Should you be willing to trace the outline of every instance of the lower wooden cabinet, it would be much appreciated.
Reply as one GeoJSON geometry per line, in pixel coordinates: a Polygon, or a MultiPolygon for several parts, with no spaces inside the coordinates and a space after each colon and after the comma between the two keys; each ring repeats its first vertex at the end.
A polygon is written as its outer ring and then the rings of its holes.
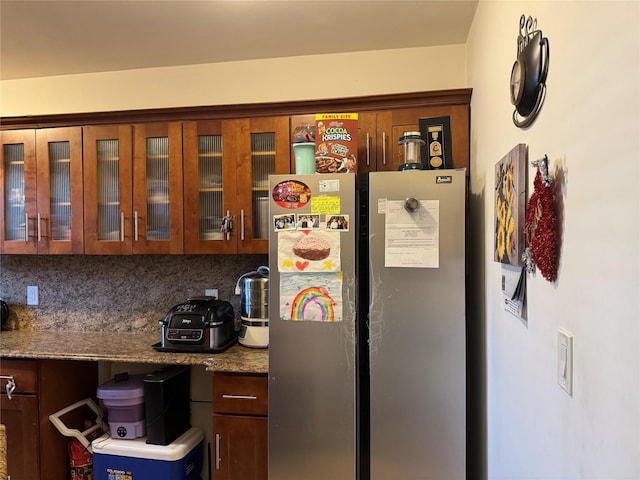
{"type": "Polygon", "coordinates": [[[75,402],[88,397],[95,398],[98,378],[97,362],[88,362],[57,360],[11,359],[3,359],[0,365],[0,375],[2,375],[0,401],[0,420],[6,427],[8,476],[13,480],[58,480],[70,478],[68,447],[69,438],[63,436],[48,420],[49,415],[75,402]],[[12,377],[15,382],[15,389],[9,398],[6,377],[12,377]]]}
{"type": "Polygon", "coordinates": [[[38,401],[34,395],[14,394],[9,401],[6,394],[2,394],[0,398],[0,421],[5,425],[7,434],[7,447],[8,473],[11,479],[39,479],[39,457],[34,440],[39,437],[38,420],[38,401]]]}
{"type": "Polygon", "coordinates": [[[267,479],[268,453],[268,422],[267,418],[224,415],[214,414],[213,419],[214,438],[216,455],[213,461],[214,479],[245,480],[267,479]]]}
{"type": "Polygon", "coordinates": [[[268,476],[268,403],[267,376],[249,375],[213,375],[213,430],[214,454],[212,460],[213,479],[218,480],[266,480],[268,476]]]}

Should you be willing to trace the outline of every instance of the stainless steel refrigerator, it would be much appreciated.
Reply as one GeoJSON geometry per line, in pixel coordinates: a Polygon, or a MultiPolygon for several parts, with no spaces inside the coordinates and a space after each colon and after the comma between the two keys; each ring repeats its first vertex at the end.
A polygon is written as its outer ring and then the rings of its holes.
{"type": "Polygon", "coordinates": [[[466,475],[465,249],[465,170],[410,171],[361,174],[270,175],[270,217],[269,480],[381,480],[402,479],[462,480],[466,475]]]}

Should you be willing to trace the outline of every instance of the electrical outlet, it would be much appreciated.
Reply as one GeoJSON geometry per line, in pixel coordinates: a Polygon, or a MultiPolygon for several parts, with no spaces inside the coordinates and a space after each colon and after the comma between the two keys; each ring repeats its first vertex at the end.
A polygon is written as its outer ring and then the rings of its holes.
{"type": "Polygon", "coordinates": [[[217,299],[218,297],[218,289],[216,288],[212,289],[205,289],[205,296],[211,296],[217,299]]]}
{"type": "Polygon", "coordinates": [[[572,397],[573,358],[573,336],[568,332],[562,329],[558,329],[557,360],[558,365],[557,378],[558,384],[572,397]]]}
{"type": "Polygon", "coordinates": [[[38,305],[39,303],[38,287],[36,286],[28,286],[27,289],[27,305],[38,305]]]}

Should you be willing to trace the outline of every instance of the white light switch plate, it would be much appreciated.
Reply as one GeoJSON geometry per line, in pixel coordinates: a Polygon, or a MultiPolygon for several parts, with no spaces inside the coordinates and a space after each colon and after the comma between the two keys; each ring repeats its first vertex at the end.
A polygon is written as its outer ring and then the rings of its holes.
{"type": "Polygon", "coordinates": [[[568,394],[572,396],[573,370],[573,335],[563,329],[559,329],[558,332],[557,355],[557,379],[558,383],[568,394]]]}

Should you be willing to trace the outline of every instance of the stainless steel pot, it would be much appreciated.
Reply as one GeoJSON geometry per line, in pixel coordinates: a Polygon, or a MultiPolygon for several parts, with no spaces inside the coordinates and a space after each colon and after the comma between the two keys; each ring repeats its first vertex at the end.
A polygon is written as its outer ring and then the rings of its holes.
{"type": "Polygon", "coordinates": [[[246,273],[239,280],[241,291],[241,317],[248,319],[269,319],[268,299],[269,293],[268,289],[269,273],[268,267],[260,267],[257,271],[246,273]]]}

